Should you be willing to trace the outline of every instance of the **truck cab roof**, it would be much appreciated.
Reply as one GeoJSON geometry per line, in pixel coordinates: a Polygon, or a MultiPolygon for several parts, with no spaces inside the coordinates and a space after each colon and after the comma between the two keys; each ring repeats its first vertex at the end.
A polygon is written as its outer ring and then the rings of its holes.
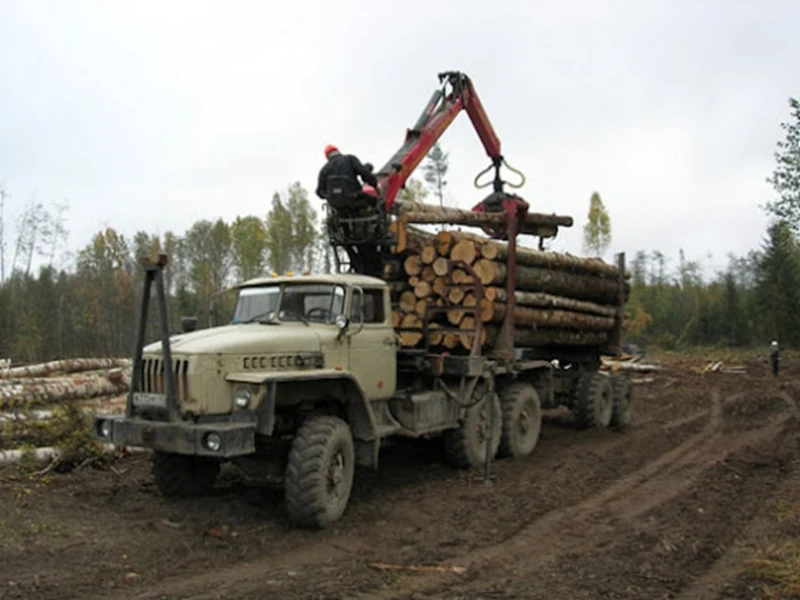
{"type": "Polygon", "coordinates": [[[386,287],[386,282],[378,278],[364,275],[347,273],[349,274],[327,274],[305,275],[306,274],[261,277],[251,279],[240,284],[237,288],[253,287],[272,284],[293,283],[332,284],[349,285],[367,287],[386,287]]]}

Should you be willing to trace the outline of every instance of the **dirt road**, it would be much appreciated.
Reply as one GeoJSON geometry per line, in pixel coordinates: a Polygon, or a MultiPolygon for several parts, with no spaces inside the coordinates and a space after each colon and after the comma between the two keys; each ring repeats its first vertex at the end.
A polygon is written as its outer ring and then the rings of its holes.
{"type": "Polygon", "coordinates": [[[360,472],[348,513],[331,531],[311,532],[288,529],[279,489],[243,479],[238,472],[226,471],[213,494],[200,500],[166,501],[154,490],[146,456],[125,457],[106,470],[84,469],[66,475],[48,474],[40,481],[3,478],[0,499],[0,596],[7,598],[532,598],[678,598],[686,600],[757,597],[759,586],[740,575],[762,541],[790,525],[800,530],[800,518],[793,512],[786,523],[777,524],[774,516],[798,484],[798,418],[800,402],[800,369],[789,368],[777,383],[762,364],[754,364],[746,374],[696,374],[679,365],[659,374],[654,383],[637,388],[637,423],[630,431],[574,431],[566,413],[549,414],[537,451],[525,460],[495,462],[493,484],[484,484],[479,473],[465,474],[445,466],[435,443],[401,445],[386,452],[380,472],[360,472]],[[412,573],[374,569],[373,563],[405,565],[454,565],[466,569],[459,573],[412,573]]]}

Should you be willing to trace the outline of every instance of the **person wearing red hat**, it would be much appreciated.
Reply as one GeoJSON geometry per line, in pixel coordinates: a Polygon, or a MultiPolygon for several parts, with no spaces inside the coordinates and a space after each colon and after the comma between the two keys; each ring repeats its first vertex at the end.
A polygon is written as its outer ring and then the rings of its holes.
{"type": "Polygon", "coordinates": [[[323,199],[327,199],[326,192],[328,178],[332,176],[345,177],[353,182],[354,188],[361,189],[369,186],[373,187],[373,195],[378,195],[374,191],[378,185],[378,181],[371,168],[363,164],[356,156],[343,154],[339,150],[334,144],[328,144],[324,150],[327,161],[320,171],[318,177],[318,183],[316,191],[317,196],[323,199]],[[359,183],[360,176],[363,183],[359,183]]]}

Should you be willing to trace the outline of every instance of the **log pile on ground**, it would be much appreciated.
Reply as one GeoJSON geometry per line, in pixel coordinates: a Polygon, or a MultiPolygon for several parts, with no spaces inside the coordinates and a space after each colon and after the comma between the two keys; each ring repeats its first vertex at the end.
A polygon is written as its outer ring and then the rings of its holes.
{"type": "Polygon", "coordinates": [[[108,450],[92,438],[90,432],[91,414],[99,409],[103,412],[119,412],[124,408],[125,394],[130,389],[131,375],[131,361],[127,359],[84,359],[63,360],[18,367],[5,366],[0,372],[0,465],[29,460],[33,462],[56,458],[59,468],[66,468],[97,459],[108,450]]]}
{"type": "Polygon", "coordinates": [[[47,377],[55,375],[131,366],[131,359],[117,358],[75,358],[10,368],[0,368],[0,379],[16,379],[36,377],[47,377]]]}
{"type": "MultiPolygon", "coordinates": [[[[508,247],[506,243],[468,232],[444,230],[435,234],[413,227],[407,223],[456,223],[476,226],[497,224],[498,216],[415,204],[391,224],[399,243],[394,249],[396,261],[383,273],[393,290],[393,320],[403,347],[422,346],[424,322],[427,318],[429,332],[428,341],[433,348],[452,351],[470,350],[479,328],[481,346],[489,348],[495,344],[508,309],[507,266],[508,247]]],[[[617,318],[617,307],[621,294],[625,300],[630,289],[626,281],[621,287],[617,268],[601,260],[517,247],[517,282],[514,293],[515,345],[521,346],[565,345],[574,346],[598,346],[606,343],[617,318]]],[[[565,224],[564,218],[552,215],[533,215],[530,227],[565,224]]]]}
{"type": "Polygon", "coordinates": [[[0,371],[0,409],[6,410],[21,406],[32,407],[51,404],[69,400],[108,397],[124,393],[130,388],[131,370],[131,359],[105,358],[97,359],[77,358],[11,368],[0,371]]]}

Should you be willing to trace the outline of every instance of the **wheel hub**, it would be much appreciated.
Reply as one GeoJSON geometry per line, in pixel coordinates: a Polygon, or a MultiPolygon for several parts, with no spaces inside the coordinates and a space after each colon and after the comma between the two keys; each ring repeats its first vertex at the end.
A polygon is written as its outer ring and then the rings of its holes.
{"type": "Polygon", "coordinates": [[[530,416],[527,410],[524,409],[520,411],[518,420],[517,429],[521,436],[526,436],[530,428],[530,416]]]}
{"type": "Polygon", "coordinates": [[[339,487],[343,480],[344,468],[344,459],[343,454],[339,451],[335,456],[331,462],[328,472],[328,491],[333,496],[338,496],[339,492],[339,487]]]}

